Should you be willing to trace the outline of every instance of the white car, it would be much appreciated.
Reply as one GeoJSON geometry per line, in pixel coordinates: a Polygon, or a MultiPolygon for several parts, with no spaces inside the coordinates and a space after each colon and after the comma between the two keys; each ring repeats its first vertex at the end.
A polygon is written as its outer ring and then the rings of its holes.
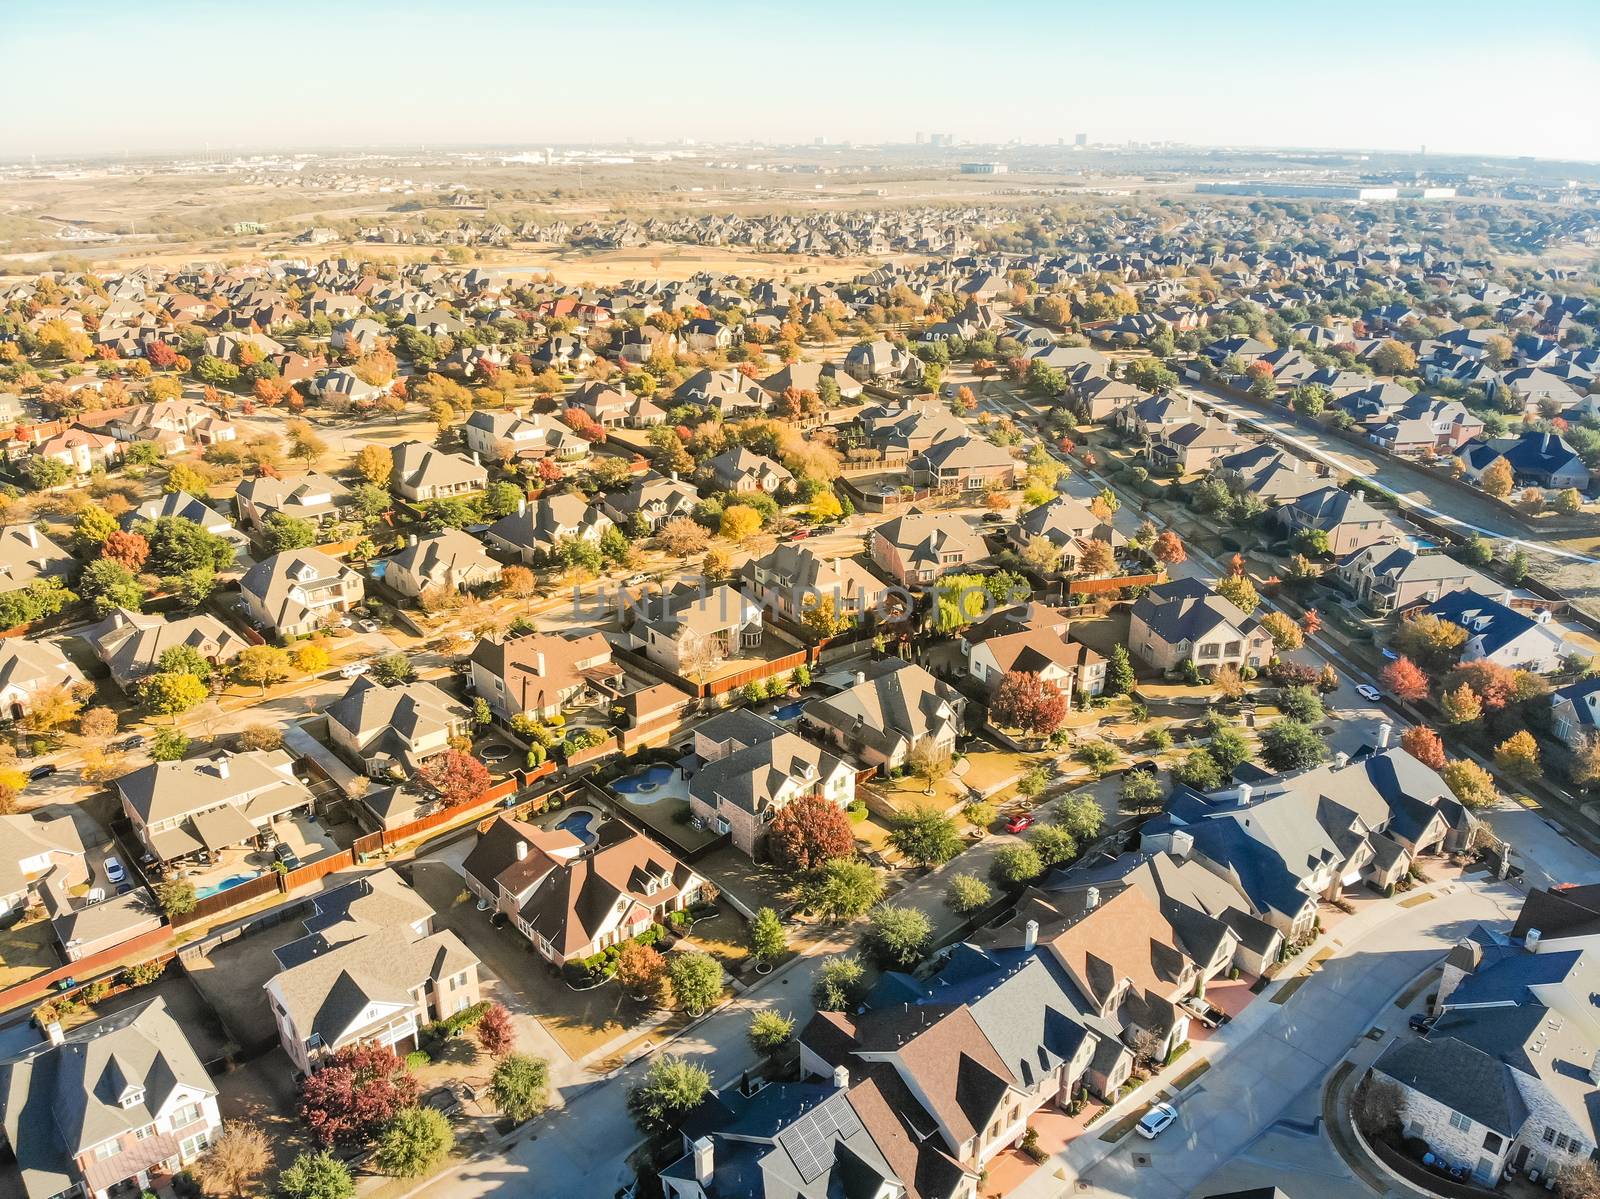
{"type": "Polygon", "coordinates": [[[126,871],[117,857],[107,857],[103,865],[105,875],[108,882],[114,885],[120,884],[126,880],[126,871]]]}
{"type": "Polygon", "coordinates": [[[1355,687],[1356,693],[1364,699],[1373,703],[1377,703],[1381,701],[1382,697],[1382,693],[1376,688],[1368,684],[1360,684],[1355,687]]]}
{"type": "Polygon", "coordinates": [[[1155,1104],[1135,1126],[1138,1133],[1148,1139],[1153,1139],[1177,1119],[1177,1111],[1171,1104],[1163,1102],[1155,1104]]]}
{"type": "Polygon", "coordinates": [[[341,678],[354,679],[368,672],[370,668],[369,662],[358,661],[350,663],[341,668],[339,672],[341,678]]]}

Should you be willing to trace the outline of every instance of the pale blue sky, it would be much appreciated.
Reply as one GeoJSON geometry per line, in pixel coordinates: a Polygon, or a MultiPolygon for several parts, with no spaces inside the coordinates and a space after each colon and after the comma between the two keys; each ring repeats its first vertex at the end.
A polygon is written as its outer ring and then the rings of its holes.
{"type": "Polygon", "coordinates": [[[953,2],[671,3],[548,4],[540,0],[143,0],[2,0],[0,21],[0,155],[270,147],[680,139],[909,141],[916,130],[947,130],[964,139],[1050,142],[1085,130],[1095,141],[1146,140],[1472,152],[1600,159],[1600,0],[1543,0],[1518,6],[1474,0],[1340,0],[1210,0],[953,2]]]}

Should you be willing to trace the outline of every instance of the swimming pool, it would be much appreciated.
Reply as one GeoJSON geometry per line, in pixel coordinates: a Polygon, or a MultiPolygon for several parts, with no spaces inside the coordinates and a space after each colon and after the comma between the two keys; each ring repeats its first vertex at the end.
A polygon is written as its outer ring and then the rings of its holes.
{"type": "Polygon", "coordinates": [[[804,709],[806,701],[789,702],[775,709],[774,716],[778,721],[787,721],[797,718],[804,709]]]}
{"type": "Polygon", "coordinates": [[[670,766],[657,764],[633,775],[616,780],[612,785],[615,790],[626,795],[651,793],[672,779],[674,771],[670,766]]]}
{"type": "Polygon", "coordinates": [[[595,812],[587,810],[578,810],[565,815],[555,827],[568,832],[586,844],[592,843],[598,838],[594,828],[599,819],[595,812]]]}
{"type": "Polygon", "coordinates": [[[225,878],[219,882],[195,889],[195,895],[197,899],[202,899],[250,881],[258,876],[252,874],[238,874],[225,878]]]}

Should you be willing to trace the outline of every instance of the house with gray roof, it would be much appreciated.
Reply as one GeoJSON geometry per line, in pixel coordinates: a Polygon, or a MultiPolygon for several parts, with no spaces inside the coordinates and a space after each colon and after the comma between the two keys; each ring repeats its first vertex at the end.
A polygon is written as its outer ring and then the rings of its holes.
{"type": "Polygon", "coordinates": [[[1323,486],[1298,496],[1282,506],[1274,514],[1291,538],[1313,530],[1325,533],[1328,539],[1328,552],[1336,559],[1341,559],[1358,550],[1383,542],[1404,542],[1406,534],[1389,516],[1374,507],[1358,494],[1333,486],[1323,486]]]}
{"type": "Polygon", "coordinates": [[[19,590],[40,579],[66,579],[77,572],[81,564],[66,550],[41,531],[35,523],[6,525],[0,529],[0,592],[19,590]]]}
{"type": "Polygon", "coordinates": [[[864,767],[877,767],[885,774],[908,763],[914,749],[925,744],[944,754],[954,753],[956,737],[965,730],[965,697],[918,665],[890,657],[856,672],[855,683],[835,695],[810,701],[803,710],[805,723],[818,729],[864,767]]]}
{"type": "Polygon", "coordinates": [[[1554,733],[1573,749],[1581,748],[1587,741],[1600,736],[1600,679],[1586,679],[1558,688],[1552,695],[1552,726],[1554,733]]]}
{"type": "Polygon", "coordinates": [[[1496,585],[1489,578],[1473,568],[1440,553],[1425,554],[1403,545],[1385,542],[1359,549],[1344,557],[1332,573],[1333,577],[1364,606],[1377,613],[1400,611],[1418,603],[1432,602],[1455,590],[1464,589],[1491,591],[1496,585]]]}
{"type": "Polygon", "coordinates": [[[1464,588],[1446,593],[1427,607],[1428,613],[1463,629],[1468,636],[1459,653],[1462,662],[1486,660],[1509,669],[1549,673],[1561,667],[1571,649],[1547,609],[1537,609],[1532,614],[1512,606],[1510,593],[1502,592],[1500,599],[1464,588]]]}
{"type": "Polygon", "coordinates": [[[184,491],[163,494],[147,501],[121,518],[123,529],[131,529],[141,522],[152,521],[165,517],[177,517],[197,524],[208,532],[231,541],[239,553],[248,552],[249,539],[233,525],[232,521],[203,502],[184,491]]]}
{"type": "Polygon", "coordinates": [[[157,859],[167,862],[194,857],[214,857],[224,850],[255,841],[274,821],[295,814],[310,815],[315,797],[294,774],[291,756],[283,750],[258,750],[185,760],[153,762],[115,780],[113,786],[137,837],[157,859]]]}
{"type": "Polygon", "coordinates": [[[452,738],[467,736],[472,728],[472,713],[465,705],[450,698],[433,683],[421,680],[386,686],[364,676],[354,680],[345,694],[325,709],[329,737],[333,746],[370,776],[403,779],[415,775],[428,760],[446,751],[452,738]]]}
{"type": "Polygon", "coordinates": [[[1258,667],[1264,665],[1273,655],[1272,639],[1254,616],[1249,616],[1198,579],[1184,578],[1153,586],[1138,598],[1131,609],[1128,648],[1149,666],[1161,672],[1175,671],[1186,661],[1193,661],[1203,672],[1224,665],[1258,667]]]}
{"type": "Polygon", "coordinates": [[[931,583],[940,576],[987,558],[990,552],[980,532],[959,514],[945,512],[925,513],[913,510],[876,526],[869,535],[869,550],[872,561],[903,585],[931,583]]]}
{"type": "Polygon", "coordinates": [[[47,1041],[0,1063],[0,1123],[16,1160],[14,1167],[0,1167],[0,1191],[24,1199],[101,1198],[157,1189],[207,1150],[221,1128],[216,1087],[182,1029],[160,997],[65,1032],[58,1023],[47,1026],[47,1041]]]}
{"type": "Polygon", "coordinates": [[[259,531],[269,517],[276,514],[320,524],[337,518],[341,509],[349,500],[349,491],[344,485],[321,473],[312,471],[300,477],[288,479],[264,476],[242,481],[235,490],[236,505],[241,520],[259,531]]]}
{"type": "Polygon", "coordinates": [[[422,537],[411,535],[402,549],[382,561],[382,581],[401,595],[414,598],[431,589],[459,592],[489,586],[499,580],[503,569],[500,563],[488,555],[482,542],[467,532],[457,529],[445,529],[422,537]]]}
{"type": "Polygon", "coordinates": [[[13,719],[19,719],[26,714],[34,700],[41,693],[52,689],[69,688],[85,682],[83,674],[65,655],[56,642],[18,637],[0,641],[0,710],[13,719]]]}
{"type": "Polygon", "coordinates": [[[420,441],[406,441],[391,448],[392,467],[391,486],[396,495],[408,500],[423,502],[482,491],[487,485],[488,475],[478,458],[439,450],[420,441]]]}
{"type": "Polygon", "coordinates": [[[365,593],[363,576],[318,549],[308,548],[277,553],[256,564],[241,578],[240,589],[246,615],[258,629],[280,638],[308,634],[317,630],[324,621],[337,621],[341,615],[361,603],[365,593]]]}
{"type": "Polygon", "coordinates": [[[87,882],[89,877],[85,844],[74,820],[69,816],[47,817],[37,813],[0,816],[0,917],[41,902],[44,882],[50,877],[67,888],[87,882]]]}
{"type": "Polygon", "coordinates": [[[160,657],[168,650],[180,646],[193,649],[214,666],[227,666],[249,645],[245,638],[207,613],[168,619],[159,615],[116,609],[104,619],[82,631],[81,636],[109,668],[113,680],[126,694],[134,691],[143,677],[158,670],[160,657]]]}

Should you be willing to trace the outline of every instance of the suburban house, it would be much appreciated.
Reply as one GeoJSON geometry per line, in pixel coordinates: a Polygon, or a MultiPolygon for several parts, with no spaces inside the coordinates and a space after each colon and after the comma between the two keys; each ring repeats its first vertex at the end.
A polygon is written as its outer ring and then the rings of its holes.
{"type": "Polygon", "coordinates": [[[1315,471],[1304,461],[1263,442],[1232,453],[1216,460],[1212,465],[1212,473],[1236,494],[1251,494],[1271,507],[1291,501],[1324,485],[1315,471]]]}
{"type": "Polygon", "coordinates": [[[110,670],[113,681],[125,692],[131,693],[145,676],[156,671],[162,654],[177,645],[192,648],[214,666],[226,666],[250,643],[209,613],[168,619],[158,615],[118,609],[80,634],[110,670]]]}
{"type": "Polygon", "coordinates": [[[597,544],[604,533],[613,526],[613,520],[581,494],[565,492],[551,495],[542,495],[531,505],[525,500],[519,502],[517,511],[494,522],[484,533],[485,541],[490,545],[527,563],[541,563],[556,555],[563,541],[574,540],[597,544]]]}
{"type": "Polygon", "coordinates": [[[1251,912],[1280,930],[1289,942],[1304,936],[1313,928],[1318,903],[1338,899],[1345,888],[1362,883],[1380,891],[1392,885],[1419,858],[1468,846],[1477,823],[1436,772],[1402,749],[1388,746],[1389,726],[1385,724],[1372,751],[1301,772],[1244,782],[1204,795],[1180,786],[1173,794],[1167,812],[1141,829],[1141,849],[1197,860],[1230,882],[1248,901],[1251,912]]]}
{"type": "Polygon", "coordinates": [[[1327,534],[1329,554],[1338,559],[1380,542],[1404,541],[1404,531],[1388,517],[1357,494],[1337,487],[1326,486],[1305,493],[1282,505],[1274,514],[1291,538],[1318,531],[1327,534]]]}
{"type": "Polygon", "coordinates": [[[365,593],[363,576],[321,551],[311,548],[281,552],[262,560],[245,573],[239,584],[245,612],[256,628],[280,638],[314,633],[324,621],[335,620],[362,602],[365,593]]]}
{"type": "Polygon", "coordinates": [[[1050,501],[1027,510],[1007,530],[1007,539],[1020,553],[1036,537],[1043,537],[1061,554],[1060,569],[1069,572],[1076,572],[1086,546],[1090,541],[1100,541],[1114,548],[1125,545],[1128,538],[1109,523],[1101,521],[1082,501],[1067,495],[1059,495],[1050,501]]]}
{"type": "Polygon", "coordinates": [[[962,516],[949,513],[924,513],[913,510],[875,527],[869,537],[870,554],[873,561],[901,584],[907,586],[931,583],[940,576],[987,558],[990,552],[980,533],[962,516]]]}
{"type": "Polygon", "coordinates": [[[406,546],[383,561],[381,581],[404,597],[414,598],[431,589],[459,592],[488,586],[499,580],[503,569],[500,563],[489,556],[478,539],[460,529],[446,529],[421,537],[414,535],[408,537],[406,546]]]}
{"type": "Polygon", "coordinates": [[[442,451],[419,441],[406,441],[391,448],[393,467],[391,486],[396,494],[407,500],[423,502],[482,491],[488,484],[488,472],[476,458],[442,451]]]}
{"type": "Polygon", "coordinates": [[[1595,979],[1600,968],[1595,885],[1556,891],[1531,891],[1510,936],[1479,925],[1447,955],[1433,1008],[1437,1018],[1425,1036],[1393,1041],[1372,1065],[1373,1078],[1398,1087],[1403,1133],[1421,1138],[1445,1160],[1468,1167],[1475,1182],[1493,1188],[1509,1170],[1541,1181],[1557,1175],[1568,1165],[1588,1161],[1600,1142],[1600,1035],[1594,1020],[1595,979]]]}
{"type": "Polygon", "coordinates": [[[314,796],[294,774],[291,754],[282,750],[259,750],[185,760],[155,762],[116,779],[113,785],[137,838],[162,863],[191,858],[213,858],[225,849],[255,842],[277,820],[297,815],[310,816],[314,807],[314,796]]]}
{"type": "Polygon", "coordinates": [[[1187,659],[1206,671],[1223,665],[1261,667],[1274,655],[1272,639],[1256,618],[1248,615],[1196,579],[1184,578],[1153,586],[1136,600],[1130,612],[1128,644],[1131,651],[1154,669],[1165,673],[1179,669],[1187,659]]]}
{"type": "Polygon", "coordinates": [[[281,1044],[298,1074],[310,1073],[324,1058],[351,1044],[377,1044],[392,1047],[401,1057],[419,1046],[422,1026],[469,1008],[479,1001],[478,958],[449,930],[433,931],[433,909],[392,870],[385,869],[316,896],[303,923],[305,935],[274,950],[279,969],[264,985],[281,1044]]]}
{"type": "Polygon", "coordinates": [[[1457,459],[1463,463],[1465,477],[1480,484],[1484,474],[1495,462],[1503,460],[1511,467],[1514,484],[1518,489],[1534,487],[1549,491],[1575,488],[1581,491],[1587,489],[1591,479],[1590,470],[1574,449],[1559,434],[1529,430],[1516,436],[1474,440],[1464,445],[1457,453],[1457,459]]]}
{"type": "Polygon", "coordinates": [[[895,381],[906,382],[921,379],[923,363],[904,348],[881,338],[873,341],[858,343],[849,350],[844,361],[844,371],[860,383],[895,381]]]}
{"type": "Polygon", "coordinates": [[[0,896],[0,916],[9,916],[42,902],[43,884],[48,876],[70,888],[90,881],[86,847],[71,815],[12,814],[0,817],[0,896]]]}
{"type": "Polygon", "coordinates": [[[1552,728],[1556,736],[1573,749],[1581,748],[1585,742],[1600,735],[1600,679],[1585,679],[1560,688],[1552,694],[1552,728]]]}
{"type": "Polygon", "coordinates": [[[64,579],[77,571],[81,565],[70,553],[41,532],[34,523],[0,527],[0,592],[18,590],[39,579],[50,578],[64,579]]]}
{"type": "Polygon", "coordinates": [[[171,1178],[200,1157],[221,1129],[216,1086],[164,1000],[158,997],[64,1032],[59,1023],[48,1024],[46,1041],[0,1062],[0,1118],[21,1179],[20,1199],[109,1199],[169,1187],[171,1178]]]}
{"type": "Polygon", "coordinates": [[[478,409],[460,426],[465,445],[476,461],[501,462],[550,458],[567,462],[582,459],[590,453],[590,443],[557,418],[533,412],[522,414],[504,410],[478,409]]]}
{"type": "Polygon", "coordinates": [[[481,835],[461,867],[469,890],[507,917],[546,960],[559,964],[584,958],[632,938],[697,901],[702,878],[655,842],[612,820],[581,837],[563,828],[544,830],[502,815],[481,835]]]}
{"type": "Polygon", "coordinates": [[[642,528],[644,536],[657,531],[663,523],[676,517],[690,515],[700,498],[695,488],[689,484],[651,471],[633,481],[625,491],[609,493],[603,501],[603,511],[615,523],[633,533],[642,528]]]}
{"type": "Polygon", "coordinates": [[[762,853],[766,828],[778,811],[800,797],[819,797],[843,809],[855,800],[856,770],[841,759],[771,721],[743,709],[735,709],[710,719],[696,728],[696,752],[704,761],[689,783],[690,811],[718,834],[730,834],[734,846],[754,859],[762,853]]]}
{"type": "Polygon", "coordinates": [[[1332,575],[1362,604],[1376,613],[1400,611],[1419,603],[1430,603],[1455,590],[1464,589],[1481,591],[1494,586],[1491,580],[1476,570],[1441,554],[1423,554],[1396,543],[1379,543],[1352,552],[1340,561],[1332,575]]]}
{"type": "Polygon", "coordinates": [[[908,465],[913,487],[942,493],[983,490],[992,486],[1008,488],[1015,484],[1018,463],[1008,450],[981,438],[960,437],[937,442],[909,461],[908,465]]]}
{"type": "Polygon", "coordinates": [[[974,640],[963,638],[968,673],[993,695],[1008,673],[1037,674],[1040,679],[1054,684],[1068,700],[1069,708],[1103,692],[1107,661],[1097,651],[1067,636],[1067,621],[1054,609],[1036,607],[1039,619],[1018,630],[974,640]]]}
{"type": "Polygon", "coordinates": [[[667,414],[648,397],[632,395],[622,383],[611,384],[599,381],[589,381],[579,385],[566,399],[568,408],[577,408],[588,414],[601,427],[645,428],[663,423],[667,414]]]}
{"type": "Polygon", "coordinates": [[[1147,452],[1154,469],[1178,475],[1207,471],[1214,462],[1246,447],[1250,443],[1225,423],[1206,417],[1201,420],[1152,430],[1149,437],[1147,452]]]}
{"type": "Polygon", "coordinates": [[[743,579],[751,596],[764,608],[793,621],[802,620],[805,610],[827,596],[834,601],[836,611],[862,617],[879,615],[887,588],[885,584],[853,558],[823,558],[804,545],[781,543],[763,557],[749,559],[743,566],[743,579]]]}
{"type": "Polygon", "coordinates": [[[1467,638],[1460,652],[1461,662],[1486,660],[1507,668],[1549,673],[1559,669],[1571,651],[1558,626],[1551,624],[1549,610],[1539,609],[1533,616],[1510,606],[1511,596],[1505,592],[1503,603],[1474,590],[1460,589],[1446,594],[1428,606],[1426,612],[1466,630],[1467,638]]]}
{"type": "Polygon", "coordinates": [[[646,656],[682,677],[702,672],[741,652],[759,648],[764,636],[762,607],[732,584],[719,584],[706,595],[691,585],[645,600],[630,632],[646,656]]]}
{"type": "Polygon", "coordinates": [[[55,642],[25,638],[0,639],[0,713],[11,719],[19,719],[27,713],[34,698],[42,692],[59,688],[69,688],[85,681],[83,674],[65,655],[55,642]]]}
{"type": "Polygon", "coordinates": [[[957,736],[964,731],[965,700],[957,690],[935,678],[919,665],[892,658],[870,664],[865,671],[857,671],[854,684],[834,695],[809,701],[802,712],[806,724],[815,727],[864,767],[877,767],[884,775],[909,763],[913,751],[927,745],[929,752],[953,754],[957,736]]]}
{"type": "Polygon", "coordinates": [[[1484,432],[1484,422],[1456,401],[1415,397],[1393,413],[1390,418],[1370,431],[1370,440],[1390,453],[1401,456],[1424,456],[1435,453],[1452,453],[1484,432]]]}
{"type": "Polygon", "coordinates": [[[205,503],[185,492],[180,491],[161,495],[145,502],[121,517],[123,529],[132,529],[141,522],[157,520],[166,517],[176,517],[199,525],[209,533],[228,539],[240,553],[249,549],[249,539],[234,526],[231,520],[205,503]]]}
{"type": "Polygon", "coordinates": [[[325,709],[331,744],[370,776],[405,778],[416,774],[425,761],[448,750],[450,739],[469,736],[473,726],[471,709],[445,695],[434,683],[419,680],[404,684],[384,685],[362,676],[351,684],[345,695],[325,709]]]}
{"type": "Polygon", "coordinates": [[[740,493],[763,492],[771,494],[794,483],[792,473],[772,459],[754,452],[742,446],[735,446],[705,462],[709,485],[717,490],[740,493]]]}
{"type": "Polygon", "coordinates": [[[505,722],[520,714],[542,719],[559,714],[564,706],[582,701],[587,696],[609,696],[622,672],[612,661],[611,646],[599,632],[572,637],[549,633],[531,633],[499,641],[479,640],[469,659],[474,694],[486,699],[495,715],[505,722]]]}
{"type": "Polygon", "coordinates": [[[236,490],[236,504],[240,518],[257,531],[263,527],[268,517],[276,514],[320,524],[337,517],[342,507],[349,502],[349,490],[343,485],[319,472],[310,472],[294,480],[265,476],[241,481],[236,490]]]}
{"type": "Polygon", "coordinates": [[[127,446],[110,435],[99,433],[75,424],[37,445],[33,452],[35,456],[60,462],[70,468],[78,475],[85,475],[97,469],[109,469],[122,459],[127,446]]]}

